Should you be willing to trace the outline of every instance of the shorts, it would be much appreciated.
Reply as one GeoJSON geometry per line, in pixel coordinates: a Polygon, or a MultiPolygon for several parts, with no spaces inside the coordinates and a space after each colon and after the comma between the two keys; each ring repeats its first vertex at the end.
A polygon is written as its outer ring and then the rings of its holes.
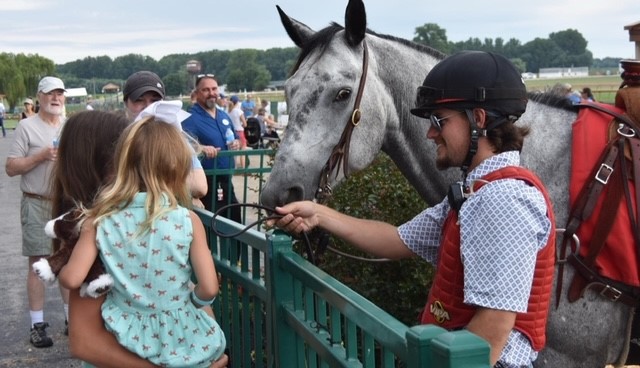
{"type": "Polygon", "coordinates": [[[237,135],[238,134],[240,142],[241,148],[243,149],[247,147],[247,141],[244,130],[242,131],[240,131],[236,130],[237,135]]]}
{"type": "Polygon", "coordinates": [[[44,228],[46,224],[51,218],[51,201],[22,196],[21,203],[22,248],[22,256],[44,256],[52,254],[52,239],[45,235],[44,228]]]}

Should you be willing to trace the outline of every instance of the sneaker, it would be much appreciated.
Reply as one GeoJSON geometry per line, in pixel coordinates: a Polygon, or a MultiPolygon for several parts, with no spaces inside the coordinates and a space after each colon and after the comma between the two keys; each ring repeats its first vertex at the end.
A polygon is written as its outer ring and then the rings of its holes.
{"type": "Polygon", "coordinates": [[[63,332],[65,336],[68,336],[69,334],[68,322],[69,321],[65,320],[65,327],[64,332],[63,332]]]}
{"type": "Polygon", "coordinates": [[[50,325],[45,322],[38,322],[40,323],[35,323],[31,329],[30,336],[30,341],[33,346],[37,348],[43,348],[52,346],[53,342],[51,338],[47,336],[45,329],[50,325]]]}

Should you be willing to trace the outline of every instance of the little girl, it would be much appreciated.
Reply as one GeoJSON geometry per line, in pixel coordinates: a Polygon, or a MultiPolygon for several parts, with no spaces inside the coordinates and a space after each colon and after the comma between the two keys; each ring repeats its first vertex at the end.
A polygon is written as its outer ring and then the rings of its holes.
{"type": "Polygon", "coordinates": [[[100,192],[92,208],[86,211],[88,218],[83,224],[81,236],[68,263],[59,274],[59,282],[66,287],[76,288],[81,285],[94,259],[99,255],[115,282],[114,286],[102,306],[102,315],[106,326],[127,349],[160,366],[181,367],[207,367],[222,355],[226,344],[224,336],[216,321],[199,308],[212,303],[218,291],[217,275],[211,254],[207,246],[204,228],[197,215],[185,208],[192,202],[186,183],[191,167],[191,151],[176,128],[151,116],[129,126],[118,141],[114,162],[116,175],[113,181],[100,192]],[[193,291],[188,287],[193,268],[198,281],[193,291]]]}

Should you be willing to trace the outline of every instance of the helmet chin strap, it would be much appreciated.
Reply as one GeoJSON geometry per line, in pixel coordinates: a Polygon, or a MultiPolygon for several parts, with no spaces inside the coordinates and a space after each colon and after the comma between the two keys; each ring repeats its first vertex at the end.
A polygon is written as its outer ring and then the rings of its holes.
{"type": "Polygon", "coordinates": [[[478,141],[481,136],[486,136],[487,129],[480,129],[478,126],[473,113],[473,110],[469,109],[465,109],[465,112],[468,118],[470,127],[470,143],[468,152],[464,162],[461,168],[463,176],[463,184],[466,180],[468,170],[474,157],[478,150],[478,141]]]}

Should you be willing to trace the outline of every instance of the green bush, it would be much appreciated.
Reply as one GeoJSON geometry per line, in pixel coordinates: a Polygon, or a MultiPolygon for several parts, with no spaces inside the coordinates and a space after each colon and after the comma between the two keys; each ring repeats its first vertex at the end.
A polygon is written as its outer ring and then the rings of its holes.
{"type": "MultiPolygon", "coordinates": [[[[354,260],[326,251],[321,268],[389,313],[402,322],[410,326],[417,323],[419,314],[425,305],[428,291],[434,274],[434,268],[428,263],[417,257],[400,261],[378,262],[374,263],[354,260]]],[[[390,158],[384,154],[380,154],[369,168],[352,176],[343,184],[335,190],[333,198],[329,206],[343,213],[362,218],[374,219],[397,225],[404,223],[426,208],[426,204],[402,175],[390,158]]],[[[333,242],[336,249],[347,253],[364,257],[370,257],[335,237],[333,242]]]]}

